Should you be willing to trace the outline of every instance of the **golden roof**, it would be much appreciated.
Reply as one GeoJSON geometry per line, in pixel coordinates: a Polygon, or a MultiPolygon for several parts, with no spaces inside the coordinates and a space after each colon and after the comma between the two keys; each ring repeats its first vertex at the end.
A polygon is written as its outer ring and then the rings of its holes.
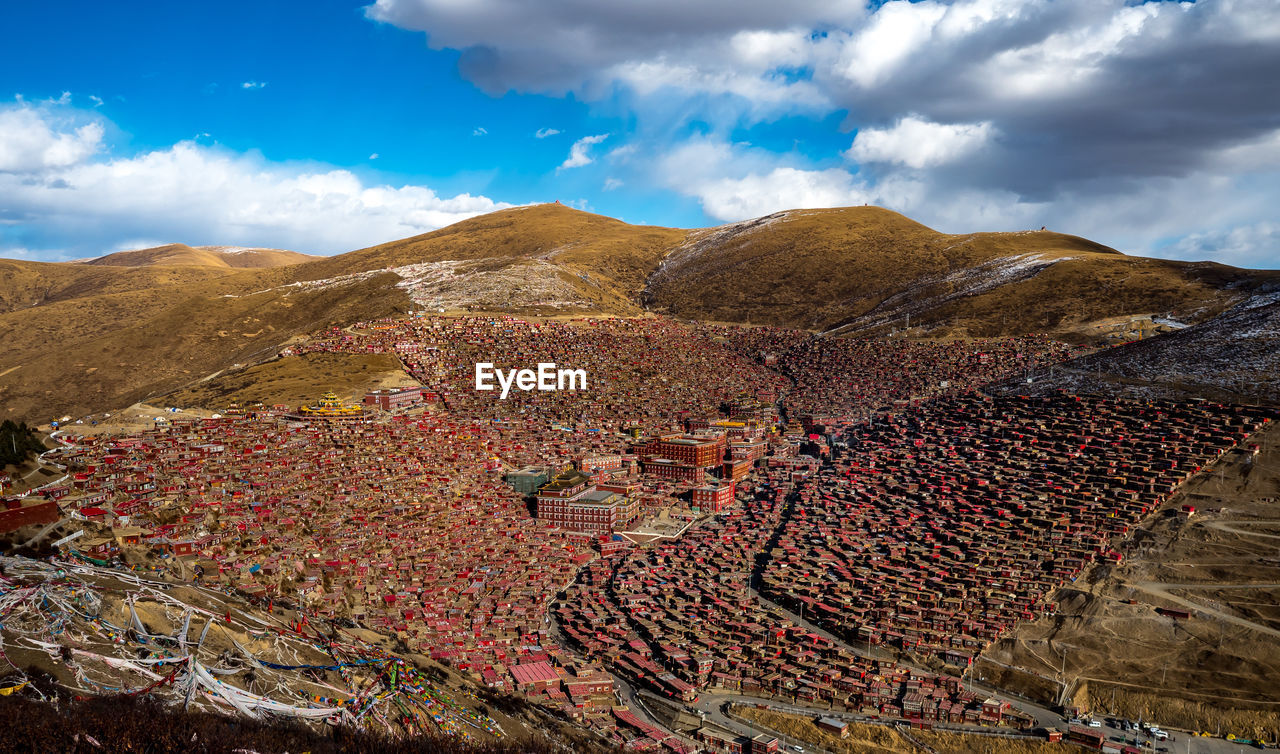
{"type": "Polygon", "coordinates": [[[343,418],[363,416],[366,412],[363,406],[351,404],[345,404],[334,392],[326,392],[314,404],[300,408],[299,413],[305,416],[321,418],[343,418]]]}

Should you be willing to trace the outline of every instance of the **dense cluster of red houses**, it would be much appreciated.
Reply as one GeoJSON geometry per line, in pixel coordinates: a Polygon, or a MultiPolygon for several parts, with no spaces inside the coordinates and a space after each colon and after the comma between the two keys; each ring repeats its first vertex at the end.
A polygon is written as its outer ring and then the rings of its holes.
{"type": "Polygon", "coordinates": [[[1059,395],[1043,398],[989,398],[981,396],[938,401],[907,412],[880,415],[847,436],[849,444],[803,493],[782,531],[760,587],[763,594],[857,644],[887,643],[965,667],[972,656],[1021,621],[1054,609],[1049,595],[1097,559],[1119,562],[1123,537],[1201,466],[1237,444],[1275,414],[1267,409],[1207,403],[1134,402],[1059,395]]]}
{"type": "Polygon", "coordinates": [[[788,617],[754,590],[855,643],[887,643],[936,654],[957,665],[1019,620],[1049,608],[1047,595],[1095,558],[1117,558],[1117,539],[1201,464],[1239,440],[1267,416],[1258,410],[1201,403],[1134,404],[1065,397],[991,400],[969,394],[969,388],[1067,355],[1066,348],[1036,338],[944,344],[817,340],[795,331],[686,325],[659,318],[527,322],[510,318],[412,317],[328,331],[288,352],[392,353],[425,388],[371,393],[366,403],[394,413],[426,402],[425,412],[307,421],[283,407],[173,424],[129,437],[73,438],[58,460],[71,468],[68,483],[44,494],[111,535],[87,538],[96,557],[133,545],[164,551],[211,579],[398,635],[413,646],[494,686],[518,689],[637,748],[681,746],[617,707],[608,670],[686,701],[708,687],[774,695],[923,720],[997,723],[1010,711],[965,691],[962,681],[860,656],[788,617]],[[474,365],[481,360],[509,370],[549,362],[587,371],[585,392],[512,392],[506,400],[475,389],[474,365]],[[680,498],[683,534],[610,535],[666,510],[680,498]]]}
{"type": "Polygon", "coordinates": [[[752,361],[768,366],[794,381],[794,387],[787,391],[787,407],[792,416],[812,415],[836,422],[865,416],[867,412],[897,402],[967,392],[997,379],[1022,374],[1069,358],[1075,349],[1042,336],[952,341],[875,340],[816,338],[807,332],[771,327],[746,328],[700,325],[699,331],[752,361]]]}
{"type": "MultiPolygon", "coordinates": [[[[546,602],[592,554],[588,544],[551,536],[530,516],[524,500],[503,483],[496,456],[523,453],[560,461],[601,450],[598,435],[564,433],[517,440],[499,424],[461,422],[441,412],[372,423],[289,422],[272,411],[187,422],[125,438],[75,437],[75,448],[61,455],[73,468],[63,505],[85,519],[109,526],[113,535],[85,552],[101,558],[132,544],[190,558],[186,573],[200,567],[206,580],[216,579],[264,597],[300,602],[319,615],[349,617],[363,625],[399,635],[418,650],[500,684],[511,684],[510,668],[527,662],[558,662],[554,645],[546,645],[546,602]]],[[[561,702],[579,716],[589,700],[565,694],[561,702]]]]}
{"type": "Polygon", "coordinates": [[[509,317],[414,317],[361,324],[349,329],[327,332],[306,344],[291,347],[286,353],[317,351],[397,354],[410,374],[434,390],[452,413],[478,419],[512,419],[605,432],[635,429],[646,433],[679,430],[683,419],[715,415],[722,405],[748,394],[772,404],[788,380],[689,327],[666,319],[583,319],[568,321],[533,322],[509,317]],[[475,389],[475,365],[484,362],[503,370],[535,367],[542,362],[586,372],[587,391],[511,391],[505,400],[475,389]]]}
{"type": "Polygon", "coordinates": [[[958,678],[933,675],[857,655],[792,620],[757,596],[751,584],[758,557],[769,550],[769,542],[783,522],[792,494],[811,488],[820,464],[817,458],[798,454],[800,438],[778,445],[750,493],[741,496],[741,505],[694,528],[678,540],[589,562],[556,612],[569,643],[637,683],[688,702],[706,689],[783,697],[801,702],[839,705],[891,716],[962,723],[999,722],[1009,710],[966,691],[958,678]]]}

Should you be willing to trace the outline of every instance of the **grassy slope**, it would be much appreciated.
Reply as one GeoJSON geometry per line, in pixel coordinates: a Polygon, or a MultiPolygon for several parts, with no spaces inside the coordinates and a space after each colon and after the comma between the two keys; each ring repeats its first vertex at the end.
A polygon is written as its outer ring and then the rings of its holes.
{"type": "Polygon", "coordinates": [[[332,391],[345,399],[357,399],[365,392],[387,383],[399,385],[417,384],[402,368],[398,359],[392,354],[338,354],[315,353],[280,358],[229,372],[165,396],[165,404],[183,407],[200,407],[222,412],[233,402],[243,406],[256,402],[266,405],[285,404],[293,406],[309,403],[326,391],[332,391]]]}
{"type": "Polygon", "coordinates": [[[427,234],[289,266],[243,270],[220,267],[47,264],[0,260],[0,326],[8,347],[0,351],[0,418],[40,419],[118,407],[181,388],[219,370],[268,358],[290,337],[332,324],[343,324],[416,308],[394,273],[380,273],[336,283],[298,285],[426,262],[468,260],[467,273],[454,283],[465,288],[492,271],[502,282],[481,308],[524,314],[565,313],[506,301],[504,286],[553,275],[580,301],[572,313],[638,314],[644,305],[679,317],[783,325],[864,335],[884,334],[909,318],[918,335],[983,335],[1052,331],[1068,334],[1085,321],[1138,313],[1170,313],[1191,322],[1215,315],[1267,281],[1280,282],[1280,273],[1129,257],[1079,237],[1045,232],[943,235],[893,212],[871,207],[793,211],[730,226],[695,231],[639,226],[553,204],[498,211],[427,234]],[[1000,267],[1018,259],[1039,261],[1019,269],[1000,267]]]}
{"type": "Polygon", "coordinates": [[[586,273],[601,286],[605,295],[598,305],[601,311],[623,313],[638,311],[635,303],[651,271],[666,252],[686,237],[689,231],[649,226],[634,226],[612,218],[578,211],[554,203],[494,212],[423,235],[387,243],[307,264],[300,268],[299,274],[328,277],[377,268],[387,268],[422,262],[491,259],[496,266],[521,265],[523,260],[542,259],[563,267],[576,279],[576,273],[586,273]]]}
{"type": "Polygon", "coordinates": [[[219,370],[269,359],[288,338],[328,326],[385,316],[414,308],[395,274],[382,273],[336,285],[295,285],[421,262],[495,258],[500,267],[545,255],[554,260],[600,313],[639,313],[634,300],[655,261],[686,231],[635,226],[553,204],[491,214],[421,236],[292,266],[249,270],[158,266],[137,268],[0,261],[0,301],[14,306],[0,305],[0,330],[11,334],[0,359],[0,417],[43,420],[115,408],[186,387],[219,370]],[[582,284],[578,272],[588,273],[597,285],[582,284]]]}
{"type": "Polygon", "coordinates": [[[290,288],[262,290],[255,270],[194,284],[147,291],[97,295],[0,314],[0,331],[10,332],[9,347],[0,352],[0,418],[33,418],[42,421],[65,414],[77,415],[128,405],[147,397],[167,393],[234,364],[251,364],[271,357],[288,338],[329,326],[407,311],[411,306],[404,292],[393,287],[399,278],[387,272],[345,285],[308,289],[290,288]]]}
{"type": "Polygon", "coordinates": [[[912,326],[932,327],[935,334],[993,335],[1003,333],[1068,330],[1085,321],[1140,312],[1174,312],[1193,321],[1217,313],[1241,297],[1222,288],[1240,280],[1247,289],[1260,280],[1280,280],[1279,273],[1258,273],[1207,263],[1192,264],[1126,256],[1083,238],[1051,232],[941,234],[890,211],[872,206],[839,209],[795,211],[722,228],[699,231],[664,260],[663,267],[651,278],[644,296],[654,309],[692,318],[775,324],[821,330],[842,327],[847,334],[881,334],[911,318],[912,326]],[[1024,271],[1001,271],[1018,258],[1040,263],[1024,271]]]}
{"type": "Polygon", "coordinates": [[[172,286],[195,285],[222,277],[235,271],[226,268],[170,267],[127,268],[61,263],[47,263],[0,259],[0,314],[47,304],[105,294],[134,292],[142,298],[142,292],[166,289],[172,286]]]}
{"type": "Polygon", "coordinates": [[[84,261],[83,264],[95,266],[141,267],[164,266],[192,266],[234,269],[276,267],[302,263],[313,260],[313,256],[290,251],[271,249],[243,249],[233,253],[224,253],[217,247],[193,247],[182,244],[168,244],[162,246],[119,252],[84,261]]]}

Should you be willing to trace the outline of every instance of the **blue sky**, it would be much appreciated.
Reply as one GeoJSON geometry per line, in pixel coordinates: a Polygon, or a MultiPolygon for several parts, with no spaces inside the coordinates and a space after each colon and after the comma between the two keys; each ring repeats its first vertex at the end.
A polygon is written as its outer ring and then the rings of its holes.
{"type": "Polygon", "coordinates": [[[339,252],[421,232],[503,206],[556,199],[631,222],[684,226],[712,225],[794,207],[881,204],[950,233],[1049,226],[1139,253],[1280,267],[1280,96],[1280,5],[1269,0],[1133,3],[1116,0],[971,0],[875,3],[805,0],[787,4],[737,0],[618,2],[487,0],[380,0],[376,3],[316,2],[33,3],[8,6],[0,54],[0,255],[56,261],[164,242],[277,246],[315,253],[339,252]]]}

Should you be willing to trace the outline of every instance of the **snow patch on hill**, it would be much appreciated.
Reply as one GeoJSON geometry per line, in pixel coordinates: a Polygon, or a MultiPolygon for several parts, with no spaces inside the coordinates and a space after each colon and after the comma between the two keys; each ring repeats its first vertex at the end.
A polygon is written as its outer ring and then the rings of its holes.
{"type": "Polygon", "coordinates": [[[889,326],[901,319],[904,325],[910,315],[934,309],[956,299],[980,295],[1000,287],[1032,278],[1045,269],[1057,263],[1074,259],[1069,256],[1052,257],[1037,253],[1027,253],[994,259],[972,267],[955,270],[944,275],[922,278],[911,288],[889,296],[874,309],[852,321],[828,332],[844,334],[889,326]]]}
{"type": "MultiPolygon", "coordinates": [[[[1033,388],[1038,391],[1062,388],[1079,391],[1160,396],[1203,396],[1239,402],[1280,402],[1280,291],[1268,291],[1252,296],[1226,312],[1207,321],[1177,331],[1095,353],[1039,377],[1033,388]]],[[[1017,390],[1026,391],[1028,386],[1018,385],[1017,390]]]]}
{"type": "Polygon", "coordinates": [[[273,252],[286,253],[292,253],[285,250],[279,249],[260,247],[255,247],[223,246],[213,245],[211,246],[204,246],[192,247],[200,250],[207,251],[219,254],[230,255],[239,255],[249,253],[273,252]]]}
{"type": "Polygon", "coordinates": [[[743,244],[751,242],[750,236],[786,220],[799,212],[794,210],[775,213],[764,217],[727,224],[692,234],[687,241],[674,248],[666,254],[650,277],[650,284],[665,280],[676,272],[689,265],[703,261],[708,252],[715,252],[728,248],[730,244],[743,244]]]}
{"type": "MultiPolygon", "coordinates": [[[[401,277],[394,287],[404,290],[417,305],[433,309],[469,309],[494,311],[512,309],[591,310],[595,307],[567,277],[564,269],[543,260],[515,257],[502,257],[477,260],[452,260],[418,263],[398,267],[372,270],[326,278],[294,282],[244,295],[249,296],[278,291],[314,291],[349,286],[388,272],[401,277]]],[[[223,294],[228,298],[241,297],[231,294],[223,294]]]]}

